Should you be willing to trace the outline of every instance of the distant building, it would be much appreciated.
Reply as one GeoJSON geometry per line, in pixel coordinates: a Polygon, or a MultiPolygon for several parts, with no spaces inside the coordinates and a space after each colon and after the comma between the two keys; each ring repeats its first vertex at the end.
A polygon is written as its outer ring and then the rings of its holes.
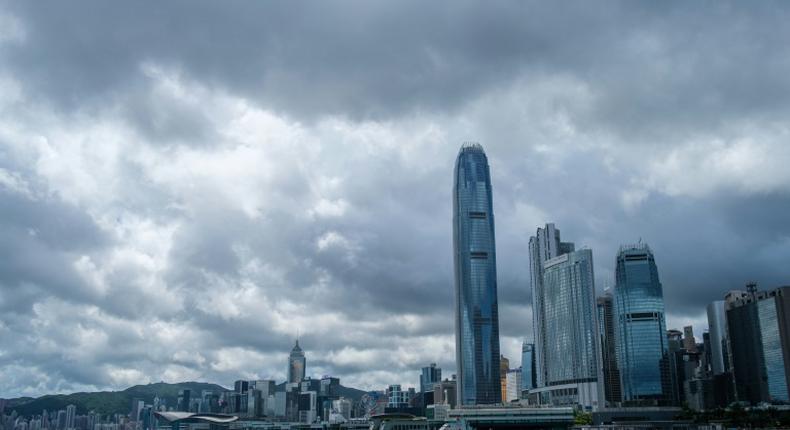
{"type": "Polygon", "coordinates": [[[389,385],[386,391],[387,399],[387,408],[405,408],[409,406],[409,400],[407,391],[403,391],[400,384],[396,384],[394,385],[389,385]]]}
{"type": "Polygon", "coordinates": [[[683,344],[685,349],[690,352],[697,352],[696,341],[694,335],[692,326],[685,326],[683,330],[684,335],[683,340],[683,344]]]}
{"type": "Polygon", "coordinates": [[[604,396],[606,403],[609,407],[620,404],[622,400],[622,394],[620,384],[620,377],[617,364],[614,311],[614,304],[613,297],[610,290],[606,290],[605,294],[597,298],[596,303],[599,343],[601,347],[602,367],[602,376],[604,388],[604,396]]]}
{"type": "Polygon", "coordinates": [[[645,243],[621,247],[616,259],[616,280],[614,296],[616,347],[618,368],[621,381],[622,398],[624,405],[660,406],[672,403],[672,387],[667,344],[663,294],[653,253],[645,243]]]}
{"type": "Polygon", "coordinates": [[[714,375],[722,374],[728,371],[729,365],[729,359],[727,351],[728,337],[726,324],[725,303],[722,299],[711,303],[706,307],[708,321],[711,350],[711,370],[714,375]]]}
{"type": "Polygon", "coordinates": [[[441,368],[437,367],[436,363],[431,363],[430,366],[424,367],[421,369],[420,382],[420,392],[424,393],[431,391],[432,393],[434,384],[441,381],[441,368]]]}
{"type": "Polygon", "coordinates": [[[457,383],[455,379],[450,380],[446,379],[439,383],[435,384],[434,389],[434,404],[446,404],[453,408],[455,408],[457,404],[457,383]]]}
{"type": "Polygon", "coordinates": [[[521,368],[522,372],[522,385],[521,389],[522,393],[522,397],[524,397],[524,392],[536,388],[536,368],[534,348],[534,344],[524,341],[522,345],[522,364],[521,368]]]}
{"type": "Polygon", "coordinates": [[[521,395],[522,379],[522,368],[516,369],[510,369],[506,374],[506,381],[505,385],[506,389],[505,402],[511,402],[520,399],[521,395]]]}
{"type": "Polygon", "coordinates": [[[288,359],[288,383],[299,383],[305,378],[306,362],[305,354],[300,347],[297,339],[288,359]]]}
{"type": "Polygon", "coordinates": [[[342,416],[347,420],[351,418],[351,410],[352,404],[350,400],[345,398],[341,398],[332,401],[332,408],[334,412],[342,416]]]}
{"type": "Polygon", "coordinates": [[[501,398],[504,402],[507,395],[506,380],[507,374],[510,370],[510,364],[509,359],[500,354],[500,376],[501,398]]]}
{"type": "Polygon", "coordinates": [[[544,263],[542,288],[541,311],[545,318],[542,325],[543,333],[535,335],[543,341],[544,386],[531,391],[530,396],[534,393],[538,403],[543,405],[562,406],[579,405],[588,410],[597,410],[602,404],[603,392],[599,377],[599,358],[592,251],[587,248],[554,257],[544,263]]]}
{"type": "Polygon", "coordinates": [[[543,306],[545,294],[543,284],[544,263],[553,258],[574,251],[574,243],[560,242],[560,230],[552,223],[547,223],[544,228],[538,228],[535,235],[529,238],[529,251],[532,297],[533,323],[535,356],[536,364],[535,387],[543,387],[546,383],[546,367],[544,358],[546,345],[545,330],[546,317],[543,306]]]}
{"type": "MultiPolygon", "coordinates": [[[[71,404],[66,407],[66,424],[65,426],[67,430],[75,429],[76,405],[71,404]]],[[[141,405],[144,402],[140,401],[141,405]]],[[[142,405],[139,406],[142,407],[142,405]]]]}
{"type": "Polygon", "coordinates": [[[790,287],[786,286],[770,291],[757,291],[755,284],[750,284],[746,295],[731,301],[728,305],[726,311],[727,324],[729,332],[736,390],[738,400],[756,404],[761,402],[776,403],[790,403],[790,317],[790,287]]]}
{"type": "Polygon", "coordinates": [[[494,218],[490,172],[486,154],[480,144],[464,144],[459,151],[455,164],[453,194],[453,243],[456,307],[455,311],[456,356],[459,403],[464,405],[495,404],[501,403],[500,356],[494,218]]]}
{"type": "Polygon", "coordinates": [[[188,412],[189,410],[191,395],[191,390],[187,389],[179,390],[177,401],[176,411],[181,411],[188,412]]]}

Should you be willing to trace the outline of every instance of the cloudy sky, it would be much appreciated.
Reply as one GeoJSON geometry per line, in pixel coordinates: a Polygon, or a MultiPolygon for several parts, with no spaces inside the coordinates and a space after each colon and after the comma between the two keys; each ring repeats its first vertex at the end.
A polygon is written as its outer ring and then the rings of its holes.
{"type": "Polygon", "coordinates": [[[436,361],[448,376],[454,369],[451,209],[452,164],[462,141],[478,141],[486,148],[493,176],[502,350],[517,367],[520,341],[532,331],[526,243],[539,225],[555,221],[565,240],[593,249],[598,290],[612,285],[614,260],[619,244],[646,240],[656,253],[671,328],[693,323],[698,334],[705,330],[704,305],[752,279],[767,288],[790,283],[790,11],[787,3],[669,2],[315,2],[0,2],[0,397],[125,387],[153,381],[201,380],[230,385],[237,378],[285,378],[286,356],[298,331],[307,354],[309,375],[336,374],[345,385],[379,390],[389,383],[418,384],[418,368],[436,361]]]}

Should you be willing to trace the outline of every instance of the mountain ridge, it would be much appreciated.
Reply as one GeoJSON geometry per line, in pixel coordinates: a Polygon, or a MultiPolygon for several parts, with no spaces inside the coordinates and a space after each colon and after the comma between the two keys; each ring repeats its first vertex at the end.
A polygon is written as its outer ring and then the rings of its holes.
{"type": "MultiPolygon", "coordinates": [[[[14,411],[21,416],[32,416],[41,414],[43,410],[51,411],[63,409],[70,404],[74,404],[77,408],[77,415],[83,415],[92,411],[100,415],[127,414],[131,409],[132,399],[141,399],[147,404],[151,404],[156,396],[165,401],[167,406],[171,407],[176,405],[179,390],[189,389],[196,393],[206,390],[210,390],[220,392],[233,391],[220,385],[211,383],[192,381],[187,382],[173,383],[158,382],[131,386],[123,390],[114,391],[79,392],[67,394],[49,394],[38,397],[22,397],[6,399],[5,413],[9,414],[14,411]]],[[[366,391],[340,385],[340,395],[358,401],[366,391]]],[[[278,387],[285,384],[278,384],[278,387]]]]}

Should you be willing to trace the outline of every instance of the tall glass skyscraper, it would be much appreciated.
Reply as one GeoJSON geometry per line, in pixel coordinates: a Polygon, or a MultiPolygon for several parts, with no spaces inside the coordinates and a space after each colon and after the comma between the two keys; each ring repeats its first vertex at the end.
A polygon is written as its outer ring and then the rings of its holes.
{"type": "Polygon", "coordinates": [[[455,164],[453,196],[453,233],[456,310],[455,316],[456,354],[458,381],[458,401],[460,405],[493,404],[501,403],[500,370],[500,356],[494,220],[492,208],[492,192],[489,167],[485,153],[479,144],[467,143],[462,146],[455,164]]]}
{"type": "Polygon", "coordinates": [[[521,391],[527,391],[535,388],[535,373],[534,344],[524,341],[522,345],[522,386],[521,391]]]}
{"type": "Polygon", "coordinates": [[[545,316],[543,302],[544,297],[543,284],[544,263],[549,260],[560,255],[574,251],[574,244],[560,241],[560,230],[552,223],[547,223],[544,228],[538,228],[535,235],[529,238],[529,252],[531,277],[533,321],[535,366],[536,370],[535,379],[536,387],[544,387],[546,377],[546,368],[544,358],[544,351],[546,347],[545,335],[545,316]]]}
{"type": "Polygon", "coordinates": [[[770,291],[756,291],[756,285],[751,284],[748,295],[730,302],[726,310],[726,318],[729,331],[737,400],[756,404],[761,402],[778,403],[790,403],[790,287],[783,287],[770,291]]]}
{"type": "Polygon", "coordinates": [[[707,307],[707,313],[711,350],[711,369],[714,375],[724,374],[729,368],[727,349],[728,338],[726,325],[725,304],[724,300],[719,300],[710,303],[707,307]]]}
{"type": "Polygon", "coordinates": [[[557,256],[544,263],[542,307],[540,311],[544,317],[543,331],[539,336],[544,342],[542,353],[544,369],[544,386],[533,391],[538,394],[540,403],[558,406],[567,405],[579,405],[589,410],[601,407],[602,387],[599,383],[599,360],[592,250],[586,249],[557,256]]]}
{"type": "Polygon", "coordinates": [[[665,324],[663,292],[653,254],[646,243],[621,247],[616,259],[615,310],[616,326],[616,352],[621,381],[622,399],[625,405],[665,405],[672,402],[672,387],[665,324]]]}

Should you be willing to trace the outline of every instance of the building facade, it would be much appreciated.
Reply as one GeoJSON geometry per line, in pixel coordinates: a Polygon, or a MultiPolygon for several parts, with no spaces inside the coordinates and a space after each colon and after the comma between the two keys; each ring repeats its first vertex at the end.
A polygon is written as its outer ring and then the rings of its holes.
{"type": "Polygon", "coordinates": [[[305,379],[306,364],[306,360],[304,352],[300,347],[297,339],[288,359],[288,383],[299,383],[305,379]]]}
{"type": "Polygon", "coordinates": [[[432,392],[434,385],[442,380],[441,372],[441,368],[437,367],[436,363],[431,363],[431,365],[421,369],[420,382],[420,392],[424,393],[427,392],[432,392]]]}
{"type": "Polygon", "coordinates": [[[710,344],[710,356],[711,372],[715,375],[726,373],[729,366],[727,350],[728,340],[726,322],[725,303],[722,299],[709,304],[706,309],[709,330],[710,344]]]}
{"type": "Polygon", "coordinates": [[[533,389],[536,387],[535,378],[536,375],[534,349],[534,344],[524,341],[522,345],[522,367],[521,365],[522,373],[522,385],[521,389],[523,393],[533,389]]]}
{"type": "Polygon", "coordinates": [[[617,367],[615,333],[613,296],[608,289],[604,295],[597,298],[596,303],[599,343],[601,349],[602,371],[602,376],[604,388],[604,399],[608,407],[609,406],[619,405],[622,400],[622,395],[620,385],[620,375],[617,367]]]}
{"type": "Polygon", "coordinates": [[[673,403],[672,389],[666,333],[663,293],[653,253],[647,245],[640,244],[621,247],[616,259],[616,280],[614,298],[616,349],[618,368],[620,375],[623,404],[628,405],[665,405],[673,403]]]}
{"type": "Polygon", "coordinates": [[[522,379],[523,375],[522,373],[522,369],[510,369],[506,374],[506,384],[505,382],[506,389],[505,402],[511,402],[520,399],[521,395],[522,379]]]}
{"type": "Polygon", "coordinates": [[[727,323],[730,339],[737,400],[756,404],[761,402],[776,403],[786,403],[790,401],[790,287],[783,287],[770,291],[756,291],[756,285],[750,285],[748,294],[729,303],[726,312],[727,323]]]}
{"type": "Polygon", "coordinates": [[[545,348],[546,342],[544,337],[546,320],[543,303],[544,298],[543,275],[545,262],[560,255],[574,251],[574,244],[560,241],[560,230],[552,223],[547,223],[544,228],[538,228],[535,235],[529,238],[529,252],[532,295],[533,323],[536,373],[535,378],[536,388],[545,386],[546,370],[543,351],[545,348]]]}
{"type": "Polygon", "coordinates": [[[501,404],[499,327],[498,314],[495,239],[491,181],[487,158],[480,144],[463,144],[455,163],[453,198],[453,233],[456,307],[455,311],[456,358],[458,377],[458,402],[463,405],[488,404],[501,404]]]}
{"type": "Polygon", "coordinates": [[[556,256],[544,263],[542,310],[544,316],[543,331],[539,336],[543,341],[544,386],[533,390],[540,404],[546,404],[555,406],[572,405],[579,405],[589,410],[598,410],[603,389],[599,379],[599,356],[592,251],[587,249],[556,256]]]}

